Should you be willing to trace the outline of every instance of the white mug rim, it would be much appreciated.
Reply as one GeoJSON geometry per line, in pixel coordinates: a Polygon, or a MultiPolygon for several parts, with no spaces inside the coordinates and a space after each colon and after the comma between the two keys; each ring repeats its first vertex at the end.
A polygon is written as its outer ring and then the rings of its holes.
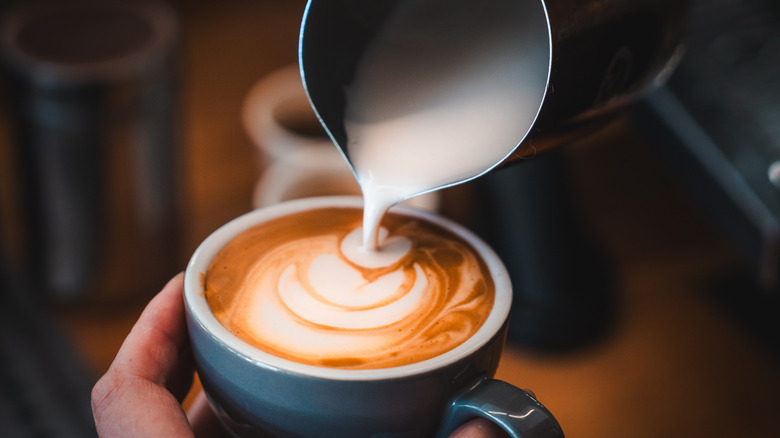
{"type": "Polygon", "coordinates": [[[499,333],[508,318],[512,295],[511,284],[505,267],[496,253],[483,240],[461,225],[451,220],[431,212],[403,205],[393,207],[392,212],[421,218],[442,226],[467,241],[484,260],[493,278],[496,292],[493,307],[488,317],[478,331],[462,344],[436,357],[408,365],[387,368],[365,369],[344,369],[323,367],[296,362],[278,357],[254,347],[241,339],[222,326],[208,307],[203,291],[202,276],[219,250],[227,243],[243,231],[256,224],[302,211],[330,207],[362,208],[362,198],[358,196],[324,196],[291,200],[250,211],[228,222],[209,235],[194,252],[185,270],[184,285],[184,297],[187,308],[195,320],[204,330],[229,349],[249,361],[278,370],[316,378],[344,381],[361,381],[382,380],[409,377],[436,370],[468,357],[483,347],[499,333]]]}

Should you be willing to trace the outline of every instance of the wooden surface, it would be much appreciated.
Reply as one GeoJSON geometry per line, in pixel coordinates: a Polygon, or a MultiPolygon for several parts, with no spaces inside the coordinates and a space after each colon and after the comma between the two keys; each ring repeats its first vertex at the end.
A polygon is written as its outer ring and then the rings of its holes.
{"type": "MultiPolygon", "coordinates": [[[[576,193],[587,224],[612,261],[619,297],[619,317],[610,334],[593,346],[571,354],[540,355],[510,343],[497,376],[523,388],[531,388],[556,415],[568,437],[780,437],[780,402],[780,367],[775,356],[710,297],[711,285],[736,265],[734,253],[678,189],[652,154],[652,144],[643,141],[629,117],[596,142],[572,147],[576,193]]],[[[295,62],[297,33],[304,2],[297,0],[234,0],[179,7],[184,27],[183,96],[185,143],[181,155],[186,179],[183,254],[189,254],[202,238],[224,222],[248,210],[254,183],[260,174],[260,165],[239,121],[242,99],[255,81],[276,68],[295,62]]],[[[143,301],[108,313],[88,308],[62,308],[55,313],[97,374],[106,370],[143,305],[143,301]]]]}

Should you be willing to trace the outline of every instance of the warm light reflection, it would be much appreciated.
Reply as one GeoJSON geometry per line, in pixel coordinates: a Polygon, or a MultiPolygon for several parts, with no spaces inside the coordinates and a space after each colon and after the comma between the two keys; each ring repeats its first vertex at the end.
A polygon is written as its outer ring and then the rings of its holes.
{"type": "Polygon", "coordinates": [[[520,415],[516,414],[515,415],[507,413],[508,412],[492,411],[488,411],[489,414],[494,415],[509,416],[507,417],[518,419],[522,419],[526,418],[532,414],[535,410],[536,409],[532,408],[529,411],[524,414],[520,415]]]}

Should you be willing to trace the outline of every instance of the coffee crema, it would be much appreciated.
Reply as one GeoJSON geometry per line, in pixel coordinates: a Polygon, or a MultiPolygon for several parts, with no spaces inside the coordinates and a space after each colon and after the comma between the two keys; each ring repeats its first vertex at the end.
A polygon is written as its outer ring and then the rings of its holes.
{"type": "Polygon", "coordinates": [[[215,257],[203,279],[206,298],[213,313],[223,326],[250,345],[278,357],[310,365],[348,369],[378,369],[412,364],[438,356],[462,344],[478,330],[490,314],[494,302],[495,287],[487,265],[468,243],[452,232],[419,218],[391,213],[384,218],[380,251],[373,252],[362,249],[362,210],[358,208],[329,207],[296,213],[254,226],[235,237],[215,257]]]}

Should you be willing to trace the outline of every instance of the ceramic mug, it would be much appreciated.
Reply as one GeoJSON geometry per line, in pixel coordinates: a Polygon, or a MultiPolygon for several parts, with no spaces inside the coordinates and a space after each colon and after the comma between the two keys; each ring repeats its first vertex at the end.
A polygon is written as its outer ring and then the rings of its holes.
{"type": "Polygon", "coordinates": [[[224,328],[211,312],[204,295],[203,276],[218,251],[241,232],[257,224],[303,211],[329,207],[363,208],[360,197],[317,197],[288,201],[252,211],[231,221],[213,233],[197,248],[186,269],[184,289],[188,328],[198,372],[205,392],[220,421],[236,436],[323,437],[445,437],[472,417],[481,416],[494,421],[515,438],[543,438],[564,437],[560,427],[552,414],[531,395],[505,382],[493,379],[504,345],[512,294],[509,277],[500,259],[484,242],[460,225],[428,211],[407,206],[396,206],[393,211],[440,225],[466,240],[484,260],[493,278],[496,290],[493,307],[483,326],[464,343],[439,356],[413,364],[389,368],[352,370],[320,367],[289,361],[254,348],[224,328]]]}

